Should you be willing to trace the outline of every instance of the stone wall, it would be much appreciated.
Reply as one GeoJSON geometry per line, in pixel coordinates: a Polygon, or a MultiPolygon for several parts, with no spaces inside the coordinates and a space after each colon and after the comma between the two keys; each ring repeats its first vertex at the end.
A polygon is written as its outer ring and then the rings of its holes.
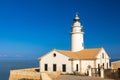
{"type": "Polygon", "coordinates": [[[112,62],[112,66],[111,64],[112,68],[112,69],[116,69],[120,68],[120,59],[119,61],[116,61],[112,62]]]}
{"type": "Polygon", "coordinates": [[[24,69],[16,70],[12,70],[10,71],[10,75],[9,80],[41,80],[40,77],[40,73],[38,68],[31,68],[29,69],[24,69]]]}

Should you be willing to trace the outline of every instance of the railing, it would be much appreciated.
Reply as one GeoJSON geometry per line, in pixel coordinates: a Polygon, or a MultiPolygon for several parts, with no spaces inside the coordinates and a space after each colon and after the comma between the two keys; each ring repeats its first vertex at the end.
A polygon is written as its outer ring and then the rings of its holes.
{"type": "Polygon", "coordinates": [[[100,77],[100,69],[98,68],[91,68],[92,76],[96,77],[100,77]]]}

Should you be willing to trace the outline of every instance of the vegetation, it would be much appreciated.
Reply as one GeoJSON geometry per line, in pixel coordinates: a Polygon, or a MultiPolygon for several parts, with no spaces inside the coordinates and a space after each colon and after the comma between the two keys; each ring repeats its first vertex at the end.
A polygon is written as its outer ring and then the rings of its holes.
{"type": "MultiPolygon", "coordinates": [[[[22,78],[18,80],[36,80],[36,79],[28,79],[28,78],[22,78]]],[[[38,79],[37,79],[38,80],[38,79]]],[[[40,79],[39,79],[40,80],[40,79]]]]}
{"type": "Polygon", "coordinates": [[[21,80],[33,80],[33,79],[21,78],[23,79],[18,79],[21,80]]]}

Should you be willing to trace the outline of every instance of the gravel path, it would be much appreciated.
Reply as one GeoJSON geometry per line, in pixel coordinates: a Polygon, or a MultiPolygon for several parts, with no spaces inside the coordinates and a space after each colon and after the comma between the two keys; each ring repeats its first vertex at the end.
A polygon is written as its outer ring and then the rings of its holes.
{"type": "Polygon", "coordinates": [[[57,80],[115,80],[113,79],[104,79],[97,77],[93,77],[85,76],[81,76],[69,75],[62,75],[60,76],[59,76],[57,80]]]}

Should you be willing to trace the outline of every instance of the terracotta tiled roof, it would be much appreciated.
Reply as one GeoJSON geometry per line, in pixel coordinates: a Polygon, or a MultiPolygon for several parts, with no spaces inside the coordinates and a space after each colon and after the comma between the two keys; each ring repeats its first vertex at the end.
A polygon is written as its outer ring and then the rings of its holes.
{"type": "Polygon", "coordinates": [[[97,54],[100,52],[101,48],[94,48],[92,49],[86,49],[76,52],[69,51],[63,50],[57,50],[58,52],[67,56],[74,59],[96,59],[97,54]]]}

